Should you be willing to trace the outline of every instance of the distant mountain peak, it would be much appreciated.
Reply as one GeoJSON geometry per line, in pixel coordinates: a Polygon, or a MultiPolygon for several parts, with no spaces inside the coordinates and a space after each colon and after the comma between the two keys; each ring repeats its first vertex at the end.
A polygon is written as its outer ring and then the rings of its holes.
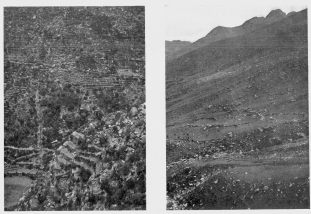
{"type": "Polygon", "coordinates": [[[186,46],[190,45],[192,43],[188,41],[174,40],[172,41],[165,41],[165,43],[166,57],[167,57],[171,54],[181,49],[186,46]]]}
{"type": "Polygon", "coordinates": [[[293,11],[289,13],[288,12],[287,16],[290,16],[298,12],[293,11]]]}
{"type": "Polygon", "coordinates": [[[281,10],[279,9],[275,9],[277,10],[273,10],[265,17],[269,19],[274,18],[282,18],[286,17],[286,13],[285,13],[281,10]]]}
{"type": "Polygon", "coordinates": [[[218,26],[216,27],[210,31],[207,35],[216,35],[221,33],[227,29],[229,28],[227,28],[222,26],[218,26]]]}
{"type": "MultiPolygon", "coordinates": [[[[170,41],[172,42],[179,43],[192,43],[189,41],[175,40],[170,41]]],[[[168,42],[170,42],[169,40],[168,42]]]]}
{"type": "MultiPolygon", "coordinates": [[[[287,17],[286,13],[279,9],[275,9],[270,12],[266,17],[254,17],[250,19],[245,21],[242,25],[234,27],[230,27],[218,26],[213,29],[209,32],[205,36],[190,44],[185,46],[179,50],[175,50],[168,58],[170,60],[176,58],[196,49],[200,48],[214,42],[224,39],[236,37],[252,31],[263,26],[267,25],[280,20],[287,17]]],[[[293,15],[292,11],[289,15],[293,15]]]]}
{"type": "Polygon", "coordinates": [[[263,21],[264,19],[264,17],[254,17],[246,21],[241,25],[244,26],[252,24],[255,24],[263,21]]]}

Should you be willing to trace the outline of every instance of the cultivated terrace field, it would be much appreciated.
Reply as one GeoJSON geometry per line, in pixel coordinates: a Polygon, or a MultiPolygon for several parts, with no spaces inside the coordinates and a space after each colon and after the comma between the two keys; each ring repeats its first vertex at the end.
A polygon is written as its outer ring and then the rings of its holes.
{"type": "Polygon", "coordinates": [[[6,7],[4,11],[4,52],[5,60],[4,74],[5,116],[4,120],[5,202],[5,209],[21,211],[47,210],[116,210],[145,209],[145,138],[145,22],[144,7],[6,7]]]}
{"type": "Polygon", "coordinates": [[[290,14],[275,22],[263,24],[249,32],[238,36],[213,42],[176,58],[166,62],[167,154],[167,209],[174,209],[303,209],[310,208],[309,175],[309,138],[308,107],[308,72],[307,9],[300,12],[290,14]]]}

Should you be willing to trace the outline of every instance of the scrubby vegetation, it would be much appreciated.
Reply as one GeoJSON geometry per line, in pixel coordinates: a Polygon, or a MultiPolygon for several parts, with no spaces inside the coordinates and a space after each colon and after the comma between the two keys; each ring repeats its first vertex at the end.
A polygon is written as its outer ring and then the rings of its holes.
{"type": "Polygon", "coordinates": [[[146,126],[145,121],[144,36],[144,7],[29,7],[25,8],[4,8],[5,84],[5,134],[4,138],[5,158],[5,176],[27,176],[34,182],[15,206],[5,207],[9,210],[110,210],[145,209],[145,173],[146,169],[145,160],[146,126]],[[130,69],[135,75],[122,76],[118,73],[118,69],[130,69]]]}

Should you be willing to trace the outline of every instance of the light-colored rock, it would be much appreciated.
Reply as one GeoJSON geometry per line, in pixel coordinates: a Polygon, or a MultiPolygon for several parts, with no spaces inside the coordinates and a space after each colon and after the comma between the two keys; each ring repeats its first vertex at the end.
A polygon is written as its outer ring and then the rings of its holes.
{"type": "Polygon", "coordinates": [[[77,145],[71,141],[67,141],[62,145],[67,146],[71,148],[74,149],[78,148],[77,147],[77,145]]]}
{"type": "Polygon", "coordinates": [[[72,133],[73,138],[73,142],[77,144],[79,140],[80,140],[84,141],[85,139],[85,135],[77,132],[76,131],[72,133]]]}
{"type": "Polygon", "coordinates": [[[136,107],[132,107],[130,113],[131,116],[133,117],[137,115],[138,109],[136,107]]]}

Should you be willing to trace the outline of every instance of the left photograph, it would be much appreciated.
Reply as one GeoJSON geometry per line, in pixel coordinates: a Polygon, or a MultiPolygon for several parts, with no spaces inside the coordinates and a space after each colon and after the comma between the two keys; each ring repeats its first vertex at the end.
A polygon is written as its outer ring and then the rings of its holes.
{"type": "Polygon", "coordinates": [[[17,211],[122,210],[146,210],[146,134],[145,75],[145,6],[129,6],[127,7],[4,7],[4,200],[5,211],[17,211]]]}

